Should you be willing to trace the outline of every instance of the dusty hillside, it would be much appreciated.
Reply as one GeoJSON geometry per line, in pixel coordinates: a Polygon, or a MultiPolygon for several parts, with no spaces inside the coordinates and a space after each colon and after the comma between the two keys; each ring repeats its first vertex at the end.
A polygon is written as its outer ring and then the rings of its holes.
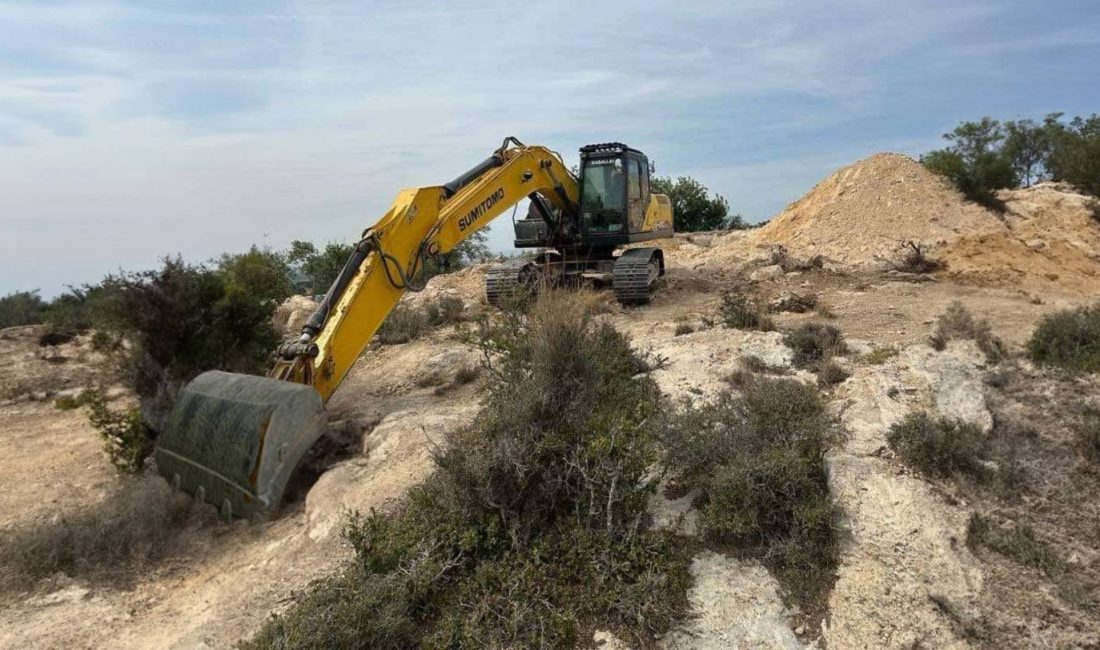
{"type": "Polygon", "coordinates": [[[1007,205],[1003,220],[1004,227],[981,233],[966,233],[946,245],[939,254],[952,274],[964,280],[1023,285],[1036,292],[1051,286],[1088,295],[1096,293],[1100,287],[1100,225],[1093,215],[1096,199],[1082,195],[1066,184],[1042,183],[1026,189],[1000,191],[997,196],[1007,205]]]}
{"type": "MultiPolygon", "coordinates": [[[[692,562],[691,618],[661,641],[668,648],[785,647],[1099,647],[1100,549],[1093,533],[1100,524],[1096,479],[1077,459],[1070,433],[1079,396],[1097,401],[1095,381],[1077,381],[1042,373],[1025,363],[1006,380],[966,341],[936,352],[926,344],[937,316],[959,299],[1016,353],[1042,315],[1100,294],[1090,272],[1100,253],[1100,233],[1086,212],[1087,200],[1064,187],[1043,185],[1003,195],[1009,209],[1003,218],[960,200],[953,190],[905,157],[884,153],[836,172],[760,231],[683,235],[667,243],[669,272],[651,306],[623,310],[605,299],[601,315],[641,348],[668,359],[655,378],[669,397],[703,401],[728,385],[725,378],[749,354],[782,372],[813,382],[813,375],[794,368],[780,332],[748,332],[714,325],[722,292],[739,285],[767,303],[790,293],[815,295],[824,307],[817,312],[774,314],[779,329],[824,319],[844,331],[851,348],[839,361],[852,376],[827,394],[831,409],[849,435],[829,453],[830,487],[844,514],[844,540],[836,583],[821,610],[802,611],[785,600],[775,579],[760,562],[705,549],[692,562]],[[1016,495],[922,477],[895,458],[885,442],[889,426],[917,409],[931,409],[973,421],[991,436],[1008,436],[1023,450],[1026,481],[1016,495]],[[975,511],[1029,523],[1042,539],[1054,540],[1086,587],[1068,600],[1055,579],[988,549],[967,546],[967,522],[975,511]],[[877,271],[905,238],[934,243],[949,267],[937,280],[918,282],[877,271]],[[770,256],[777,243],[799,259],[819,254],[834,260],[826,268],[785,272],[770,256]],[[867,361],[873,350],[887,351],[882,361],[867,361]]],[[[254,633],[269,613],[284,610],[311,580],[331,573],[347,553],[338,538],[346,511],[391,508],[432,469],[431,448],[444,432],[463,426],[478,409],[482,382],[451,386],[448,380],[479,357],[446,326],[407,344],[371,347],[329,404],[339,435],[322,442],[278,520],[265,525],[211,525],[191,531],[188,550],[127,583],[59,575],[0,600],[0,647],[228,647],[254,633]]],[[[0,524],[5,530],[62,519],[99,503],[116,480],[101,452],[100,442],[80,414],[53,409],[52,397],[99,381],[98,360],[83,341],[41,350],[30,328],[0,332],[0,366],[6,371],[0,405],[0,455],[11,460],[0,478],[0,524]]],[[[483,265],[434,279],[425,291],[406,298],[412,305],[449,295],[462,299],[468,316],[484,308],[483,265]]],[[[676,495],[652,502],[654,522],[693,536],[697,514],[689,498],[676,495]]],[[[311,307],[300,299],[280,312],[283,319],[301,318],[311,307]]],[[[597,633],[605,647],[624,647],[606,632],[597,633]]]]}
{"type": "Polygon", "coordinates": [[[967,201],[945,180],[930,172],[911,158],[900,154],[882,153],[838,170],[777,216],[755,234],[758,241],[782,245],[803,255],[818,255],[847,264],[863,266],[897,259],[897,250],[906,240],[937,246],[961,235],[997,231],[1002,227],[994,213],[967,201]]]}

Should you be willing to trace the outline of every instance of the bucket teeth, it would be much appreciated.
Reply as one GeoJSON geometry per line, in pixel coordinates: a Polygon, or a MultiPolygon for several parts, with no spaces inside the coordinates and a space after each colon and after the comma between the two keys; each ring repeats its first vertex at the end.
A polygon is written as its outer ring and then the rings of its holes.
{"type": "Polygon", "coordinates": [[[175,486],[217,507],[227,519],[234,516],[263,520],[280,503],[287,481],[301,457],[325,429],[325,414],[320,396],[312,387],[268,378],[212,371],[201,375],[182,389],[158,442],[156,457],[158,470],[175,486]]]}

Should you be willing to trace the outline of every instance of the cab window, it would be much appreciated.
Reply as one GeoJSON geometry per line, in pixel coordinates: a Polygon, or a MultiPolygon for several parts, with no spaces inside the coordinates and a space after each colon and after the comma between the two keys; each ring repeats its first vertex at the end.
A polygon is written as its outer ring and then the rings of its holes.
{"type": "Polygon", "coordinates": [[[637,159],[629,159],[628,164],[627,184],[628,188],[628,218],[632,232],[640,229],[644,220],[644,208],[642,200],[642,176],[641,165],[637,159]]]}

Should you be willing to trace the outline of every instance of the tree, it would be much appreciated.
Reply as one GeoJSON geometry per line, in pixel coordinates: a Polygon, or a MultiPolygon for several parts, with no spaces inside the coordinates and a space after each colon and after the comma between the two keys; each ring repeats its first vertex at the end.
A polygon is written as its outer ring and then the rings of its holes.
{"type": "Polygon", "coordinates": [[[1076,117],[1067,125],[1060,121],[1061,114],[1051,114],[1045,121],[1044,125],[1048,132],[1051,143],[1050,151],[1045,164],[1053,180],[1067,182],[1095,196],[1100,196],[1100,115],[1094,114],[1087,118],[1076,117]]]}
{"type": "MultiPolygon", "coordinates": [[[[304,276],[306,283],[305,287],[316,293],[326,292],[343,268],[354,251],[354,244],[330,243],[320,252],[313,243],[298,240],[294,240],[285,256],[292,272],[304,276]]],[[[422,275],[426,279],[442,273],[458,270],[471,263],[487,259],[490,255],[484,231],[479,231],[470,236],[448,253],[427,259],[422,275]]]]}
{"type": "Polygon", "coordinates": [[[1001,207],[994,194],[997,189],[1018,187],[1018,179],[1012,160],[1003,147],[1006,133],[1000,122],[986,116],[979,122],[964,122],[943,137],[951,143],[949,147],[931,152],[921,157],[921,162],[930,170],[948,177],[967,198],[990,207],[1001,207]]]}
{"type": "Polygon", "coordinates": [[[354,245],[335,242],[328,243],[323,250],[319,251],[312,243],[296,240],[291,243],[291,249],[287,254],[287,258],[293,270],[297,270],[305,278],[306,287],[314,293],[322,293],[326,292],[345,265],[353,252],[354,245]]]}
{"type": "Polygon", "coordinates": [[[473,234],[449,252],[443,255],[428,258],[425,270],[425,278],[462,269],[469,264],[487,260],[491,255],[487,243],[487,236],[484,229],[473,234]]]}
{"type": "Polygon", "coordinates": [[[1045,126],[1036,124],[1033,120],[1010,121],[1005,123],[1006,136],[1003,147],[1004,152],[1010,159],[1017,177],[1023,180],[1025,187],[1031,187],[1033,177],[1037,180],[1043,179],[1045,172],[1044,162],[1049,155],[1051,148],[1051,130],[1045,126]]]}
{"type": "Polygon", "coordinates": [[[669,177],[657,177],[651,180],[651,188],[653,192],[668,195],[672,204],[675,231],[686,232],[732,228],[743,228],[748,227],[739,214],[730,218],[728,201],[720,195],[710,196],[706,187],[693,178],[681,176],[674,181],[669,177]]]}
{"type": "Polygon", "coordinates": [[[37,290],[31,291],[17,291],[0,298],[0,328],[34,324],[40,323],[47,304],[40,297],[37,290]]]}
{"type": "Polygon", "coordinates": [[[280,303],[294,293],[290,277],[290,268],[285,255],[268,249],[261,249],[254,245],[244,254],[223,254],[218,263],[218,270],[224,275],[228,285],[233,288],[238,288],[260,299],[280,303]]]}

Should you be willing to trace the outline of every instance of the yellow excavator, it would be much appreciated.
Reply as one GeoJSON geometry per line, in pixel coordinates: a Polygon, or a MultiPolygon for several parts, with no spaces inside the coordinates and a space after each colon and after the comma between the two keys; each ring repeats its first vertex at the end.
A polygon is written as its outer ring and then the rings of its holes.
{"type": "Polygon", "coordinates": [[[664,252],[652,246],[623,249],[624,245],[673,236],[672,211],[668,196],[649,192],[651,167],[644,153],[617,142],[581,147],[579,173],[576,177],[556,153],[542,146],[528,146],[510,137],[484,161],[447,184],[401,190],[389,210],[363,234],[346,264],[296,338],[279,346],[267,378],[209,370],[182,387],[159,439],[155,457],[159,472],[178,488],[220,508],[222,516],[265,520],[281,502],[285,487],[300,459],[328,426],[324,406],[405,291],[418,291],[427,258],[446,253],[527,197],[531,199],[528,215],[514,223],[516,247],[538,249],[534,257],[503,264],[487,272],[486,298],[496,305],[506,293],[525,287],[585,283],[608,284],[623,304],[645,304],[664,270],[664,252]]]}

